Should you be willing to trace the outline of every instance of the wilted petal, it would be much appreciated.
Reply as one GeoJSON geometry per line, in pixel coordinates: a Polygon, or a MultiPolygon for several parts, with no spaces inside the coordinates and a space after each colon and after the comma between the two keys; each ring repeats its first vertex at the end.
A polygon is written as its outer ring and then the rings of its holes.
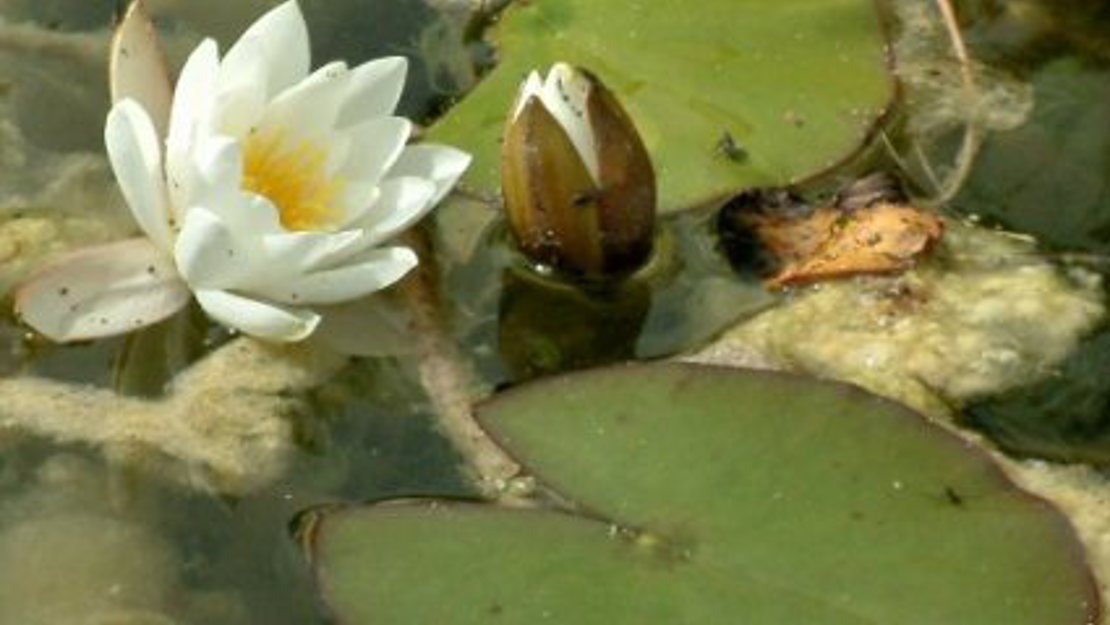
{"type": "Polygon", "coordinates": [[[406,147],[389,172],[389,177],[414,176],[431,180],[436,186],[436,192],[430,202],[434,205],[441,201],[454,186],[470,164],[472,159],[471,155],[453,147],[435,144],[421,144],[406,147]]]}
{"type": "Polygon", "coordinates": [[[161,248],[168,251],[172,243],[169,202],[163,171],[159,137],[147,113],[136,101],[128,99],[115,104],[109,112],[105,129],[105,141],[111,165],[124,196],[136,220],[145,233],[161,248]]]}
{"type": "Polygon", "coordinates": [[[113,103],[126,99],[132,99],[138,102],[149,114],[159,137],[165,137],[169,122],[171,104],[173,97],[171,82],[160,40],[152,22],[144,9],[142,1],[133,1],[116,28],[109,56],[109,84],[113,103]]]}
{"type": "Polygon", "coordinates": [[[288,279],[279,280],[258,291],[264,296],[275,301],[293,304],[333,304],[357,298],[387,287],[399,280],[418,264],[417,257],[410,249],[400,247],[369,250],[343,266],[288,279]]]}
{"type": "Polygon", "coordinates": [[[391,115],[400,99],[407,72],[407,60],[403,57],[386,57],[365,63],[351,70],[351,76],[346,90],[345,101],[340,111],[337,125],[340,129],[355,125],[373,118],[391,115]]]}
{"type": "Polygon", "coordinates": [[[378,293],[349,302],[318,309],[323,319],[313,339],[342,354],[354,356],[387,356],[408,354],[414,352],[417,346],[408,308],[389,292],[378,293]]]}
{"type": "Polygon", "coordinates": [[[254,69],[239,71],[240,66],[252,67],[259,58],[265,62],[265,92],[268,99],[300,81],[308,74],[310,63],[309,42],[307,28],[297,2],[293,0],[288,0],[256,20],[228,51],[222,63],[222,71],[229,75],[245,75],[254,69]]]}
{"type": "Polygon", "coordinates": [[[281,306],[235,294],[227,291],[202,289],[195,292],[199,305],[217,322],[252,336],[275,341],[290,342],[302,340],[311,334],[320,322],[320,316],[309,310],[281,306]]]}
{"type": "Polygon", "coordinates": [[[146,238],[138,238],[73,252],[48,265],[30,277],[17,291],[15,297],[16,311],[26,323],[51,339],[61,342],[82,340],[124,333],[162,320],[183,307],[189,300],[190,290],[179,278],[170,259],[146,238]]]}

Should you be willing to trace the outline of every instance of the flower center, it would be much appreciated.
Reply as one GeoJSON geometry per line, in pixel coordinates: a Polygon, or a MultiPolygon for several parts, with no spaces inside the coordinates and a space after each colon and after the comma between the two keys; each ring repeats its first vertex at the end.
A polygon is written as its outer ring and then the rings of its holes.
{"type": "Polygon", "coordinates": [[[244,143],[242,188],[267,198],[277,207],[282,225],[289,230],[320,230],[338,224],[342,212],[336,204],[345,184],[343,178],[327,176],[327,149],[307,139],[289,143],[281,129],[251,132],[244,143]]]}

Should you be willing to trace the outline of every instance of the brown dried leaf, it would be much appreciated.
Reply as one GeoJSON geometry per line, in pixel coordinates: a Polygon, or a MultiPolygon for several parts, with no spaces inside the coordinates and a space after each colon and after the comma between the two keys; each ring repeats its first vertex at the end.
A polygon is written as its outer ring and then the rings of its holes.
{"type": "Polygon", "coordinates": [[[782,217],[760,217],[754,225],[764,245],[782,261],[784,267],[766,283],[772,289],[864,274],[888,273],[906,270],[943,235],[943,221],[933,214],[910,206],[881,203],[860,210],[845,211],[832,207],[821,208],[801,220],[782,217]]]}

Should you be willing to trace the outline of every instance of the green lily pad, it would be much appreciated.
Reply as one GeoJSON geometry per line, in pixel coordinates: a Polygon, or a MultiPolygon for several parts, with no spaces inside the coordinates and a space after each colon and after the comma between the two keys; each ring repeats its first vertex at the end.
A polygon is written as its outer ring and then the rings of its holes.
{"type": "Polygon", "coordinates": [[[904,408],[847,386],[786,375],[674,364],[628,366],[551,378],[504,393],[480,410],[484,426],[569,503],[570,511],[508,509],[490,505],[412,499],[320,513],[306,535],[325,597],[342,623],[533,624],[547,622],[614,625],[655,623],[840,624],[1080,625],[1096,621],[1100,602],[1080,548],[1065,520],[1049,504],[1017,489],[983,453],[904,408]]]}
{"type": "Polygon", "coordinates": [[[627,2],[616,0],[531,0],[510,5],[493,33],[500,52],[500,64],[429,132],[432,138],[466,148],[476,157],[463,182],[486,192],[499,193],[499,152],[504,123],[522,78],[533,69],[545,72],[553,62],[564,61],[593,70],[617,95],[634,120],[655,163],[663,212],[695,206],[747,186],[785,184],[820,172],[847,157],[861,145],[893,97],[893,83],[888,75],[881,26],[873,0],[724,0],[627,2]]]}

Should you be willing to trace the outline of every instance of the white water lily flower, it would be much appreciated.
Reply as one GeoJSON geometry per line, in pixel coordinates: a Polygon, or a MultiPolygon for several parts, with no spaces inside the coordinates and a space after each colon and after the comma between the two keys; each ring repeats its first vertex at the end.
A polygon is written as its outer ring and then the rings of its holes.
{"type": "Polygon", "coordinates": [[[297,1],[288,0],[257,20],[220,59],[215,41],[205,40],[191,53],[180,74],[169,112],[157,111],[141,93],[118,99],[108,115],[105,132],[107,151],[118,182],[145,237],[77,252],[41,271],[17,294],[17,307],[25,321],[54,340],[76,340],[116,334],[159,321],[186,305],[190,292],[213,319],[248,334],[275,341],[298,341],[314,333],[329,305],[347,302],[394,284],[418,263],[411,249],[384,243],[418,220],[448,192],[469,163],[469,155],[447,146],[408,145],[412,123],[393,114],[403,86],[407,62],[402,58],[385,58],[349,69],[343,62],[332,62],[309,74],[309,39],[297,1]],[[164,143],[156,128],[169,128],[164,143]]]}

